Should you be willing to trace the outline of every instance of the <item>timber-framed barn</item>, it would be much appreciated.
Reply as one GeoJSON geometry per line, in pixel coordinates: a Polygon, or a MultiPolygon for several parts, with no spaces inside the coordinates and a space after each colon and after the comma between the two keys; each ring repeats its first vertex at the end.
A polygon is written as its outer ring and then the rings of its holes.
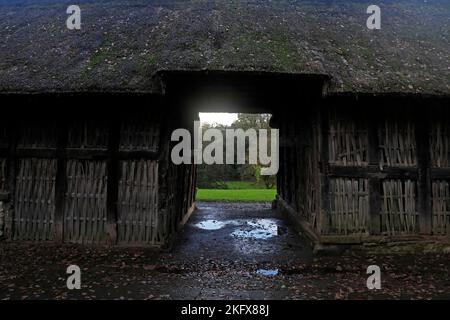
{"type": "MultiPolygon", "coordinates": [[[[438,1],[432,5],[412,0],[393,7],[386,1],[385,29],[397,31],[372,33],[365,29],[364,14],[355,0],[345,9],[313,0],[311,5],[292,4],[288,15],[282,3],[254,6],[251,2],[237,5],[200,3],[180,4],[141,4],[131,8],[119,0],[110,7],[94,4],[86,19],[87,29],[76,35],[64,29],[49,42],[45,33],[41,42],[32,44],[22,39],[11,42],[18,33],[4,28],[0,32],[8,40],[2,47],[3,62],[0,66],[0,104],[5,107],[0,133],[0,233],[3,240],[72,242],[80,243],[165,246],[171,242],[178,229],[195,209],[196,165],[175,165],[170,161],[171,133],[176,128],[190,129],[199,112],[248,112],[272,114],[271,126],[280,130],[280,169],[277,175],[276,207],[295,222],[315,244],[362,244],[368,242],[447,241],[450,234],[450,55],[448,3],[438,1]],[[241,16],[242,12],[263,18],[260,23],[269,31],[263,35],[255,31],[257,27],[241,16]],[[88,21],[106,9],[108,13],[120,8],[119,19],[88,21]],[[294,19],[309,13],[310,34],[294,19]],[[142,11],[144,17],[136,18],[133,26],[122,24],[125,18],[142,11]],[[420,27],[410,23],[417,18],[412,4],[424,14],[420,27]],[[271,19],[274,11],[284,17],[276,27],[271,19]],[[205,47],[191,49],[196,36],[201,38],[205,47]],[[192,14],[200,20],[199,24],[190,25],[186,22],[192,14]],[[168,25],[175,33],[161,40],[168,25]],[[99,33],[94,23],[100,23],[108,34],[99,33]],[[68,48],[73,51],[62,59],[59,54],[68,48]],[[154,51],[141,43],[154,44],[159,51],[154,51]],[[413,37],[405,28],[412,25],[415,32],[413,37]],[[203,51],[211,55],[210,60],[202,60],[203,51]],[[339,32],[334,29],[334,22],[344,26],[339,32]],[[48,64],[49,59],[59,63],[58,68],[48,64]],[[133,30],[148,27],[148,34],[133,30]],[[227,34],[225,25],[232,29],[234,36],[227,34]],[[21,50],[31,50],[32,55],[22,55],[21,50]],[[204,104],[212,99],[224,103],[204,104]],[[131,44],[124,35],[138,40],[131,44]],[[176,33],[180,29],[185,29],[185,36],[176,33]],[[80,49],[79,40],[87,41],[80,49]],[[198,30],[208,30],[209,37],[198,30]],[[190,45],[180,40],[190,38],[190,45]],[[214,16],[222,22],[216,25],[214,16]]],[[[57,7],[51,7],[31,23],[34,30],[58,23],[57,7]]],[[[3,5],[0,11],[13,30],[28,28],[15,23],[16,15],[5,15],[8,11],[20,13],[43,9],[3,5]]]]}

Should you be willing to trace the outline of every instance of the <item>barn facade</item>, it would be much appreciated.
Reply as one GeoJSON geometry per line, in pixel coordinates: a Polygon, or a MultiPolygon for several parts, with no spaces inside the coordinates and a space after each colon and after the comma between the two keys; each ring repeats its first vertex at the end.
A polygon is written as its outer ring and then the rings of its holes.
{"type": "Polygon", "coordinates": [[[450,134],[449,99],[441,96],[389,95],[338,95],[327,92],[329,77],[317,75],[241,72],[203,72],[168,71],[157,73],[153,80],[160,89],[158,94],[67,94],[5,95],[0,98],[7,104],[17,106],[2,127],[0,143],[1,228],[4,240],[69,242],[101,244],[167,246],[195,208],[195,165],[174,165],[170,158],[172,131],[177,128],[191,129],[199,111],[219,111],[272,113],[271,126],[280,129],[280,169],[277,175],[277,208],[291,218],[315,244],[361,244],[367,242],[380,242],[446,240],[450,232],[450,134]],[[224,105],[213,101],[230,102],[224,110],[224,105]]]}
{"type": "Polygon", "coordinates": [[[171,133],[175,128],[191,128],[200,111],[272,113],[272,127],[280,129],[280,169],[277,176],[277,208],[293,219],[315,244],[349,244],[442,240],[449,236],[450,184],[450,1],[377,0],[382,13],[381,30],[367,28],[369,1],[353,0],[339,1],[174,1],[79,1],[82,17],[81,30],[67,29],[67,2],[61,1],[0,1],[0,101],[2,116],[0,124],[0,239],[7,241],[45,241],[124,245],[166,246],[195,208],[195,165],[175,165],[170,161],[171,133]]]}
{"type": "Polygon", "coordinates": [[[9,121],[1,129],[1,199],[2,217],[0,225],[4,239],[24,241],[46,241],[103,244],[164,246],[169,243],[178,225],[193,209],[195,182],[195,167],[184,165],[176,166],[169,162],[169,127],[177,123],[164,109],[164,103],[160,97],[151,95],[109,95],[95,94],[63,95],[16,96],[16,95],[1,96],[5,104],[17,105],[16,109],[8,114],[9,121]],[[92,109],[92,103],[100,103],[96,108],[92,109]],[[72,109],[74,113],[69,115],[66,108],[72,109]]]}
{"type": "Polygon", "coordinates": [[[300,224],[302,228],[314,243],[326,245],[382,244],[409,241],[413,242],[448,240],[450,199],[449,194],[449,145],[450,133],[449,100],[435,97],[399,96],[392,95],[384,96],[344,96],[334,95],[324,99],[317,108],[303,117],[293,120],[290,114],[279,115],[278,122],[283,143],[280,149],[281,162],[278,177],[278,207],[300,224]]]}

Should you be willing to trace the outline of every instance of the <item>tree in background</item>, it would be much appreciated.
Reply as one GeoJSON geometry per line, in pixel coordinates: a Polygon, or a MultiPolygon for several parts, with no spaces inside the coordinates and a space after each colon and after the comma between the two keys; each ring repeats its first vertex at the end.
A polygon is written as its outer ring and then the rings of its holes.
{"type": "MultiPolygon", "coordinates": [[[[276,176],[260,176],[261,166],[259,165],[250,164],[238,165],[237,164],[229,165],[225,164],[221,165],[207,165],[203,164],[198,166],[197,173],[197,184],[199,188],[205,188],[226,189],[227,187],[226,181],[235,181],[237,180],[251,182],[257,184],[262,183],[268,190],[274,187],[276,183],[276,176]]],[[[251,114],[239,113],[237,120],[232,123],[229,127],[218,124],[204,124],[202,129],[215,128],[224,132],[227,128],[248,130],[252,128],[256,130],[261,129],[267,129],[269,133],[269,140],[270,138],[270,127],[269,123],[271,115],[269,114],[251,114]]],[[[248,140],[246,146],[246,154],[248,154],[248,140]]],[[[223,135],[225,138],[225,133],[223,135]]]]}
{"type": "Polygon", "coordinates": [[[240,128],[246,130],[252,128],[257,130],[260,129],[266,129],[270,130],[270,126],[269,123],[271,116],[270,114],[251,114],[239,113],[238,116],[237,120],[232,123],[231,127],[234,128],[240,128]]]}
{"type": "MultiPolygon", "coordinates": [[[[238,119],[230,126],[233,128],[240,128],[246,130],[252,128],[257,130],[260,129],[267,129],[269,133],[268,138],[269,136],[268,144],[271,145],[270,142],[270,122],[271,114],[250,114],[238,113],[238,119]]],[[[266,188],[270,189],[274,187],[276,183],[276,176],[260,176],[261,166],[259,165],[254,165],[246,164],[241,166],[240,172],[241,174],[241,180],[248,181],[254,181],[258,183],[262,180],[266,188]]]]}

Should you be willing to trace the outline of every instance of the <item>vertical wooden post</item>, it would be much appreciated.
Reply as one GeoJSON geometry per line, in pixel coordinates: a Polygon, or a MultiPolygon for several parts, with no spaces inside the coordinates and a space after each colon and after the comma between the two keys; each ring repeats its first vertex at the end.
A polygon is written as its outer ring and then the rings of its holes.
{"type": "Polygon", "coordinates": [[[108,151],[107,168],[107,219],[106,223],[107,243],[111,245],[117,243],[117,231],[118,213],[117,208],[119,177],[119,162],[118,155],[120,132],[120,128],[119,119],[113,116],[110,120],[109,129],[108,151]]]}
{"type": "Polygon", "coordinates": [[[156,228],[156,231],[159,236],[159,240],[163,241],[167,239],[167,236],[170,231],[169,221],[169,216],[170,212],[169,207],[169,180],[170,158],[171,134],[171,130],[174,125],[171,120],[175,117],[172,113],[173,107],[176,103],[173,98],[168,99],[166,98],[161,102],[162,106],[162,110],[168,111],[161,114],[160,139],[158,164],[158,224],[156,228]]]}
{"type": "Polygon", "coordinates": [[[5,219],[5,231],[8,233],[5,233],[5,237],[9,239],[13,239],[14,235],[15,223],[15,211],[14,204],[15,200],[16,180],[17,157],[16,154],[18,125],[15,120],[10,122],[8,126],[8,131],[10,136],[9,141],[8,159],[7,160],[8,175],[7,182],[9,194],[10,207],[8,215],[8,219],[5,219]]]}
{"type": "Polygon", "coordinates": [[[298,211],[297,195],[298,189],[297,181],[296,176],[297,172],[296,153],[297,144],[295,142],[295,124],[292,119],[289,122],[289,138],[290,142],[289,147],[290,153],[289,151],[290,177],[291,182],[290,185],[291,188],[290,193],[290,201],[293,208],[298,211]]]}
{"type": "Polygon", "coordinates": [[[283,140],[282,144],[283,146],[281,158],[282,160],[284,170],[283,171],[283,199],[289,204],[291,204],[289,199],[290,195],[290,188],[289,171],[290,169],[288,165],[289,145],[289,140],[288,119],[287,115],[285,111],[283,111],[283,123],[282,128],[283,132],[283,140]]]}
{"type": "Polygon", "coordinates": [[[67,185],[66,166],[66,149],[68,133],[68,128],[65,122],[60,120],[57,126],[57,131],[58,135],[57,140],[57,148],[56,152],[57,162],[57,166],[55,186],[55,209],[54,218],[53,233],[54,241],[63,242],[63,234],[64,212],[65,197],[67,185]]]}
{"type": "Polygon", "coordinates": [[[277,192],[276,199],[280,198],[282,193],[281,186],[281,179],[283,167],[282,166],[282,162],[280,158],[282,149],[281,144],[282,137],[281,134],[281,129],[279,119],[280,115],[276,112],[274,112],[271,117],[270,119],[270,123],[269,124],[271,128],[278,129],[279,131],[279,143],[278,147],[279,165],[278,171],[276,175],[276,194],[277,192]]]}
{"type": "Polygon", "coordinates": [[[418,171],[418,182],[417,184],[418,188],[417,192],[418,198],[419,230],[420,234],[432,234],[432,220],[431,197],[431,191],[430,168],[431,163],[430,146],[430,124],[429,115],[427,111],[429,106],[423,106],[423,108],[416,107],[416,141],[417,149],[418,171]]]}
{"type": "Polygon", "coordinates": [[[285,177],[285,199],[288,204],[292,206],[292,197],[293,193],[292,182],[292,169],[291,156],[292,152],[291,148],[292,142],[290,139],[290,120],[285,116],[285,139],[284,144],[285,148],[284,157],[284,161],[286,170],[284,171],[285,177]]]}
{"type": "MultiPolygon", "coordinates": [[[[371,235],[377,235],[381,233],[381,218],[380,214],[381,210],[381,181],[378,175],[373,175],[369,177],[369,221],[370,225],[369,227],[369,231],[371,235]]],[[[369,165],[379,167],[380,158],[379,137],[378,132],[379,126],[379,122],[378,117],[374,113],[368,120],[368,148],[369,165]]]]}
{"type": "MultiPolygon", "coordinates": [[[[313,163],[314,187],[315,196],[314,197],[314,205],[316,212],[312,213],[316,216],[313,227],[320,232],[323,228],[322,227],[323,223],[321,215],[321,206],[322,208],[321,199],[321,177],[320,173],[321,169],[320,167],[321,163],[320,160],[322,156],[319,151],[321,150],[321,115],[320,106],[316,105],[314,114],[310,120],[308,121],[312,121],[312,151],[312,159],[313,163]]],[[[302,156],[301,159],[305,159],[302,156]]]]}
{"type": "MultiPolygon", "coordinates": [[[[298,126],[300,125],[295,123],[294,122],[292,130],[292,167],[293,185],[292,189],[293,195],[293,207],[298,213],[301,209],[299,192],[299,183],[300,169],[299,162],[300,160],[299,155],[301,147],[298,137],[299,133],[298,126]]],[[[304,194],[301,196],[305,196],[304,194]]]]}
{"type": "Polygon", "coordinates": [[[282,199],[286,201],[288,201],[287,196],[287,185],[286,172],[288,169],[286,166],[286,143],[287,139],[286,126],[286,119],[284,111],[281,117],[280,130],[280,165],[282,169],[280,173],[281,195],[282,199]]]}
{"type": "Polygon", "coordinates": [[[331,215],[330,188],[329,165],[329,110],[328,105],[321,105],[320,112],[321,134],[321,157],[320,161],[321,177],[321,209],[320,211],[321,215],[320,220],[321,228],[320,233],[327,232],[329,226],[329,219],[331,215]]]}

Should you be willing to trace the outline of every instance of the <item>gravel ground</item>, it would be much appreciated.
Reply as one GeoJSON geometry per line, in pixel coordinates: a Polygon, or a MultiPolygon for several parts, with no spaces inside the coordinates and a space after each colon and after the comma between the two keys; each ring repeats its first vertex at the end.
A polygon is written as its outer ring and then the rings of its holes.
{"type": "Polygon", "coordinates": [[[450,298],[449,255],[426,254],[366,255],[354,253],[339,256],[315,257],[304,240],[271,209],[269,204],[245,204],[199,203],[199,208],[179,235],[172,250],[168,252],[159,252],[146,248],[106,248],[72,245],[54,245],[11,243],[0,243],[0,299],[385,299],[435,299],[450,298]],[[66,287],[66,267],[72,264],[79,265],[82,273],[82,289],[69,291],[66,287]],[[373,264],[381,267],[382,290],[371,291],[366,288],[366,267],[373,264]]]}

